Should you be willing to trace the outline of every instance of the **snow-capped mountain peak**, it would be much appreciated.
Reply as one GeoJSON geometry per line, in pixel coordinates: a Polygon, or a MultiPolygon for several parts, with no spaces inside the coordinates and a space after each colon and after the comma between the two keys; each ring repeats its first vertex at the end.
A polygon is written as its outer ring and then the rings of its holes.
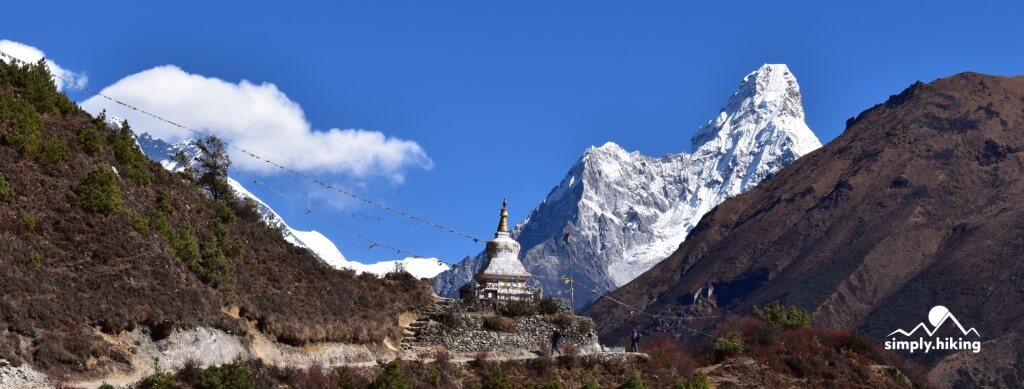
{"type": "MultiPolygon", "coordinates": [[[[587,149],[565,177],[513,232],[522,245],[523,263],[549,295],[562,296],[565,289],[559,278],[571,273],[579,283],[602,292],[625,284],[671,254],[705,213],[726,199],[749,190],[761,180],[821,145],[805,123],[799,86],[786,65],[766,64],[745,77],[714,118],[699,128],[692,139],[692,152],[653,157],[626,150],[612,142],[587,149]],[[570,235],[569,245],[564,243],[565,233],[570,235]]],[[[469,281],[481,263],[482,255],[464,259],[461,266],[436,278],[435,285],[440,294],[454,295],[461,285],[469,281]]],[[[576,293],[577,307],[588,305],[598,294],[576,293]]]]}

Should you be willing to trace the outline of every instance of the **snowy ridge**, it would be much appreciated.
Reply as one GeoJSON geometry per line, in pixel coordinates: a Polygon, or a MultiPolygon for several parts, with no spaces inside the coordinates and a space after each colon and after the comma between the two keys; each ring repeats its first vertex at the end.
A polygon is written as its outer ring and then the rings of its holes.
{"type": "MultiPolygon", "coordinates": [[[[237,196],[254,200],[265,224],[280,230],[284,239],[295,246],[306,248],[330,266],[341,269],[352,269],[359,273],[366,272],[381,276],[400,268],[419,278],[431,278],[450,268],[446,265],[433,258],[415,258],[411,257],[368,264],[348,260],[331,240],[318,231],[302,231],[289,226],[282,217],[267,204],[248,190],[234,178],[228,176],[228,183],[237,196]]],[[[146,132],[136,137],[137,143],[145,155],[158,162],[166,169],[172,171],[180,170],[177,164],[168,159],[180,149],[193,161],[199,154],[199,150],[188,140],[172,144],[153,137],[146,132]]],[[[110,118],[113,125],[120,127],[121,120],[117,118],[110,118]]]]}
{"type": "MultiPolygon", "coordinates": [[[[587,149],[565,177],[512,233],[523,247],[523,262],[548,295],[564,296],[566,287],[558,280],[569,272],[580,282],[576,292],[577,308],[584,307],[599,296],[584,285],[604,292],[624,285],[673,253],[703,215],[726,199],[744,192],[791,162],[821,146],[805,122],[798,83],[786,65],[766,65],[745,76],[716,117],[699,128],[693,138],[691,152],[655,157],[629,152],[612,142],[587,149]],[[571,239],[567,246],[562,239],[567,232],[571,239]]],[[[454,270],[442,274],[434,280],[438,294],[453,296],[460,286],[470,281],[482,262],[482,256],[466,257],[454,270]]]]}

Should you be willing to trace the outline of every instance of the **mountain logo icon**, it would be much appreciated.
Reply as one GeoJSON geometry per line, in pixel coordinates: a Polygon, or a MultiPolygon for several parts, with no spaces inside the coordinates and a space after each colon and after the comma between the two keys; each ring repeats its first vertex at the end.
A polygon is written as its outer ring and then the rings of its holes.
{"type": "Polygon", "coordinates": [[[966,329],[954,315],[945,306],[937,305],[930,309],[928,316],[928,322],[933,326],[930,329],[923,321],[909,331],[898,329],[889,334],[888,337],[898,334],[905,336],[912,336],[920,330],[925,332],[931,338],[946,321],[952,321],[963,335],[967,336],[971,334],[980,337],[978,331],[974,328],[966,329]]]}

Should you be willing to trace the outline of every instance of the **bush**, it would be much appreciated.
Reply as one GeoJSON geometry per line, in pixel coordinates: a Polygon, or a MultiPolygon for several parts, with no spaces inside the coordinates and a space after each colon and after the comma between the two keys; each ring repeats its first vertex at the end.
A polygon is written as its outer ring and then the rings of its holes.
{"type": "Polygon", "coordinates": [[[2,133],[4,142],[27,153],[34,153],[38,151],[41,142],[42,132],[42,119],[29,103],[10,92],[0,92],[0,129],[2,133]]]}
{"type": "Polygon", "coordinates": [[[45,59],[41,59],[35,63],[25,64],[4,64],[0,70],[0,80],[12,85],[18,89],[18,93],[29,103],[38,114],[46,113],[63,114],[74,112],[77,108],[63,93],[59,92],[53,81],[53,77],[48,68],[45,59]]]}
{"type": "Polygon", "coordinates": [[[561,308],[557,301],[552,298],[548,297],[541,300],[537,308],[537,313],[544,315],[551,315],[559,313],[561,308]]]}
{"type": "Polygon", "coordinates": [[[600,389],[600,387],[595,378],[589,378],[583,385],[582,389],[600,389]]]}
{"type": "Polygon", "coordinates": [[[773,301],[762,309],[755,307],[754,314],[762,320],[776,327],[788,329],[807,328],[811,326],[811,317],[808,312],[795,306],[791,306],[787,308],[777,301],[773,301]]]}
{"type": "Polygon", "coordinates": [[[80,130],[77,136],[77,140],[80,147],[83,151],[90,155],[95,155],[102,150],[102,138],[99,131],[93,125],[88,125],[81,130],[80,130]]]}
{"type": "Polygon", "coordinates": [[[675,383],[673,387],[675,389],[710,389],[711,385],[707,375],[702,372],[696,372],[692,378],[675,383]]]}
{"type": "Polygon", "coordinates": [[[9,184],[4,175],[0,174],[0,203],[5,203],[10,205],[14,205],[16,200],[14,191],[11,185],[9,184]]]}
{"type": "Polygon", "coordinates": [[[546,389],[560,389],[562,388],[561,381],[560,382],[557,378],[553,378],[544,384],[541,388],[546,389]]]}
{"type": "Polygon", "coordinates": [[[481,389],[512,389],[513,387],[507,375],[502,371],[500,367],[496,367],[488,372],[483,378],[481,384],[481,389]]]}
{"type": "Polygon", "coordinates": [[[737,355],[745,350],[745,345],[740,337],[740,333],[733,332],[716,339],[714,348],[717,359],[721,359],[725,357],[737,355]]]}
{"type": "Polygon", "coordinates": [[[651,338],[642,348],[645,353],[649,355],[651,364],[658,369],[673,370],[678,373],[683,374],[689,373],[698,365],[694,359],[686,350],[680,341],[675,339],[663,336],[651,338]]]}
{"type": "Polygon", "coordinates": [[[142,233],[148,233],[150,230],[150,222],[148,219],[140,217],[133,217],[133,228],[142,233]]]}
{"type": "Polygon", "coordinates": [[[137,184],[142,185],[148,184],[150,179],[147,166],[147,158],[138,147],[130,126],[126,120],[120,129],[113,131],[108,137],[108,141],[114,154],[115,158],[127,177],[137,184]]]}
{"type": "Polygon", "coordinates": [[[200,255],[198,241],[191,226],[186,224],[175,229],[169,234],[168,243],[175,257],[179,260],[187,264],[191,264],[198,259],[200,255]]]}
{"type": "Polygon", "coordinates": [[[621,386],[622,389],[645,389],[646,386],[639,372],[634,371],[627,377],[625,381],[621,386]]]}
{"type": "Polygon", "coordinates": [[[30,256],[27,261],[30,264],[36,267],[40,267],[43,265],[41,257],[35,252],[32,252],[30,256]]]}
{"type": "Polygon", "coordinates": [[[43,142],[41,152],[37,159],[38,162],[45,165],[52,165],[67,160],[70,153],[70,151],[67,140],[62,137],[56,137],[43,142]]]}
{"type": "Polygon", "coordinates": [[[215,214],[217,219],[224,224],[228,224],[232,223],[235,217],[234,211],[226,204],[219,204],[215,214]]]}
{"type": "Polygon", "coordinates": [[[526,301],[511,301],[501,306],[500,310],[503,315],[510,317],[517,317],[534,315],[536,312],[536,308],[533,303],[526,301]]]}
{"type": "Polygon", "coordinates": [[[516,320],[511,318],[498,316],[488,316],[483,319],[483,328],[494,331],[510,333],[516,333],[516,320]]]}
{"type": "Polygon", "coordinates": [[[82,179],[79,185],[74,192],[75,198],[85,210],[97,212],[110,212],[120,209],[122,202],[116,174],[109,169],[101,166],[96,166],[82,179]]]}
{"type": "Polygon", "coordinates": [[[388,363],[377,376],[368,386],[369,389],[411,389],[412,387],[401,368],[399,361],[395,360],[388,363]]]}
{"type": "Polygon", "coordinates": [[[427,383],[436,388],[440,388],[442,385],[442,376],[440,371],[438,367],[434,366],[426,373],[425,380],[427,383]]]}
{"type": "Polygon", "coordinates": [[[36,224],[36,219],[34,213],[28,212],[23,215],[19,221],[20,228],[27,232],[35,232],[37,223],[36,224]]]}
{"type": "Polygon", "coordinates": [[[228,364],[225,364],[219,367],[209,367],[201,372],[195,386],[198,389],[252,389],[254,386],[251,373],[247,364],[239,358],[228,364]]]}
{"type": "Polygon", "coordinates": [[[142,380],[138,387],[145,389],[173,389],[177,388],[177,382],[176,377],[173,373],[167,372],[157,372],[142,380]]]}
{"type": "Polygon", "coordinates": [[[206,243],[203,251],[202,260],[198,263],[198,267],[193,269],[199,277],[201,281],[213,287],[218,288],[231,285],[231,277],[233,276],[234,268],[233,263],[227,259],[220,247],[216,237],[211,237],[206,243]]]}

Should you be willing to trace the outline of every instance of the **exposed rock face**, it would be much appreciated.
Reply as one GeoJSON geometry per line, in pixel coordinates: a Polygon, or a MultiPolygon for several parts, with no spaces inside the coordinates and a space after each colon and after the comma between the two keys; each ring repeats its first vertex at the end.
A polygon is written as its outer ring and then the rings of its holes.
{"type": "MultiPolygon", "coordinates": [[[[705,213],[724,200],[748,190],[784,166],[821,145],[805,123],[799,87],[795,78],[785,65],[765,65],[746,76],[716,117],[700,128],[692,140],[692,152],[655,157],[627,151],[611,142],[587,150],[565,177],[512,233],[523,247],[523,263],[549,295],[567,297],[561,278],[571,271],[579,286],[575,296],[577,308],[586,306],[602,292],[621,286],[671,254],[705,213]],[[567,245],[563,239],[567,233],[570,239],[567,245]]],[[[465,258],[457,268],[437,276],[435,286],[440,295],[456,296],[459,287],[470,281],[483,262],[483,255],[465,258]]]]}
{"type": "Polygon", "coordinates": [[[910,355],[928,366],[942,367],[932,372],[936,385],[1012,386],[1024,381],[1024,351],[1019,342],[1024,326],[1024,248],[1024,208],[1019,195],[1024,189],[1024,77],[1007,78],[965,73],[924,84],[919,83],[849,121],[845,133],[820,150],[803,157],[751,191],[726,201],[706,215],[675,254],[612,294],[613,298],[663,317],[655,322],[643,315],[635,315],[610,300],[597,301],[586,313],[595,319],[604,338],[616,339],[637,325],[652,331],[681,331],[683,326],[700,326],[704,321],[680,322],[694,304],[694,292],[713,286],[712,300],[727,311],[744,312],[775,299],[810,310],[816,326],[855,328],[880,341],[897,328],[909,329],[926,320],[931,307],[943,304],[966,326],[976,328],[984,342],[981,353],[938,351],[910,355]]]}

